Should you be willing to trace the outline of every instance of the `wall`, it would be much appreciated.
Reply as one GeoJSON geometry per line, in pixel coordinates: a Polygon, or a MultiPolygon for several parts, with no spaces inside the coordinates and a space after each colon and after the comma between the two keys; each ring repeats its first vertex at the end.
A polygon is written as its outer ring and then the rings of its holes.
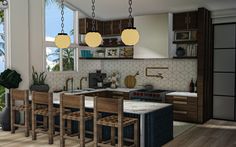
{"type": "MultiPolygon", "coordinates": [[[[48,82],[53,89],[62,88],[65,83],[65,78],[72,77],[76,78],[75,85],[77,88],[79,85],[79,79],[83,76],[88,76],[88,73],[97,71],[95,69],[101,69],[109,75],[113,73],[118,71],[121,75],[120,83],[121,87],[125,87],[124,82],[124,78],[128,75],[134,75],[138,70],[140,74],[136,77],[137,81],[136,88],[141,88],[140,84],[141,85],[148,84],[152,84],[155,88],[162,89],[173,90],[184,91],[188,91],[190,82],[193,77],[194,83],[197,77],[197,60],[193,60],[183,59],[182,60],[176,59],[152,59],[148,60],[101,60],[103,61],[97,60],[79,60],[79,69],[78,73],[74,72],[75,73],[52,73],[48,74],[48,82]],[[145,67],[168,67],[168,70],[159,70],[158,72],[162,73],[164,77],[163,79],[152,77],[145,77],[145,67]]],[[[83,81],[83,87],[88,87],[88,83],[83,81]]]]}
{"type": "Polygon", "coordinates": [[[14,69],[21,74],[21,76],[23,80],[24,81],[20,83],[20,88],[26,89],[29,85],[30,80],[29,79],[29,74],[30,76],[29,69],[29,28],[29,24],[28,13],[29,15],[28,8],[28,0],[11,0],[9,3],[9,12],[8,27],[10,31],[8,33],[8,37],[10,38],[8,41],[8,67],[14,69]]]}

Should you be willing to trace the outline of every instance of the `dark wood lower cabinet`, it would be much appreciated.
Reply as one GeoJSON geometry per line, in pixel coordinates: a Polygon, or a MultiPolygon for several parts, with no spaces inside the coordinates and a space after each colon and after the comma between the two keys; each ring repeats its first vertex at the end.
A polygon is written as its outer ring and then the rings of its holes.
{"type": "Polygon", "coordinates": [[[198,114],[197,109],[198,111],[198,99],[197,97],[193,97],[175,96],[166,96],[166,98],[165,102],[168,103],[173,104],[173,110],[174,120],[182,121],[193,122],[198,122],[198,114]]]}

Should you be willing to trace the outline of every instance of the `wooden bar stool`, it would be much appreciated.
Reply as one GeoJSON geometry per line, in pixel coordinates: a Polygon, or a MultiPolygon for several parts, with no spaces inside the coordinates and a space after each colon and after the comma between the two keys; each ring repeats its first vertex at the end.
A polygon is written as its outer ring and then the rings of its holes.
{"type": "Polygon", "coordinates": [[[69,122],[74,121],[78,121],[79,123],[79,131],[80,147],[84,147],[87,142],[85,142],[85,122],[88,120],[92,120],[93,118],[93,113],[89,112],[85,112],[85,99],[83,95],[69,95],[61,94],[60,97],[60,146],[63,147],[65,146],[65,139],[72,139],[73,134],[70,136],[66,135],[65,132],[65,121],[68,121],[69,119],[69,122]],[[65,110],[68,109],[79,109],[79,111],[71,112],[65,110]]]}
{"type": "Polygon", "coordinates": [[[123,115],[123,98],[109,98],[95,97],[94,100],[94,147],[100,146],[111,147],[116,146],[115,137],[115,128],[118,128],[118,147],[124,147],[123,142],[123,128],[130,125],[134,125],[134,139],[132,140],[133,144],[129,146],[139,147],[139,132],[138,125],[139,127],[139,122],[137,118],[125,117],[123,115]],[[100,143],[100,138],[102,137],[97,135],[102,133],[98,131],[98,126],[107,126],[111,127],[111,140],[108,142],[104,142],[100,143]],[[100,112],[111,113],[112,115],[104,117],[99,118],[98,116],[98,112],[100,112]],[[110,142],[110,145],[106,144],[110,142]]]}
{"type": "Polygon", "coordinates": [[[59,108],[54,108],[53,105],[53,98],[52,93],[38,92],[33,91],[32,94],[32,140],[36,140],[37,136],[37,133],[45,133],[49,135],[49,144],[53,144],[54,131],[55,127],[54,122],[54,118],[55,116],[59,116],[60,112],[59,108]],[[46,124],[47,125],[48,127],[47,130],[40,128],[37,125],[37,120],[36,120],[38,115],[41,116],[43,116],[44,119],[46,118],[48,119],[48,125],[45,123],[47,123],[47,121],[44,120],[44,128],[46,124]]]}
{"type": "Polygon", "coordinates": [[[30,125],[30,121],[29,116],[30,118],[30,112],[31,106],[29,105],[29,101],[28,90],[24,90],[10,89],[11,107],[11,132],[12,134],[15,133],[15,127],[24,127],[25,129],[25,136],[28,137],[29,135],[30,125]],[[16,124],[15,121],[16,113],[17,111],[22,112],[24,112],[24,124],[22,125],[20,124],[16,124]],[[19,104],[16,104],[17,103],[19,104]]]}

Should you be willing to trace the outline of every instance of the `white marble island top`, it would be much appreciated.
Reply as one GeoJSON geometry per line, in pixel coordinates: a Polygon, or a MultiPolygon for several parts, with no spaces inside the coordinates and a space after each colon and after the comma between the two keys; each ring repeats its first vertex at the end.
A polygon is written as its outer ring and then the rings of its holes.
{"type": "MultiPolygon", "coordinates": [[[[170,106],[171,104],[160,103],[150,102],[136,101],[128,100],[124,100],[124,111],[125,113],[140,114],[144,114],[152,112],[156,110],[157,110],[170,106]]],[[[94,107],[94,103],[93,101],[94,97],[86,96],[85,97],[85,107],[88,108],[92,108],[94,107]]],[[[54,93],[53,96],[53,103],[56,104],[60,104],[60,93],[54,93]]]]}

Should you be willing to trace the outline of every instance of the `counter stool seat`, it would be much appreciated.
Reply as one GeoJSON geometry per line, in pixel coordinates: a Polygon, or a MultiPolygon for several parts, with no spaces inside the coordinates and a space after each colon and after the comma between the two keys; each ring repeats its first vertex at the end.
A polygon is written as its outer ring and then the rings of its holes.
{"type": "MultiPolygon", "coordinates": [[[[80,115],[81,117],[80,112],[81,111],[78,111],[74,112],[70,112],[66,114],[63,115],[63,119],[70,120],[79,121],[80,119],[80,115]]],[[[91,120],[93,117],[93,113],[91,112],[85,112],[84,117],[85,122],[87,120],[91,120]]]]}
{"type": "MultiPolygon", "coordinates": [[[[48,108],[40,108],[42,109],[38,109],[34,110],[34,114],[39,115],[48,116],[49,114],[48,108]]],[[[58,108],[53,108],[52,113],[53,116],[59,115],[60,113],[60,109],[58,108]]]]}
{"type": "MultiPolygon", "coordinates": [[[[103,125],[112,127],[116,127],[117,129],[118,125],[118,116],[116,115],[112,115],[110,116],[104,117],[100,119],[98,119],[97,124],[99,125],[103,125]]],[[[129,117],[123,117],[123,121],[122,124],[123,122],[123,127],[124,127],[137,123],[138,119],[129,117]]]]}

